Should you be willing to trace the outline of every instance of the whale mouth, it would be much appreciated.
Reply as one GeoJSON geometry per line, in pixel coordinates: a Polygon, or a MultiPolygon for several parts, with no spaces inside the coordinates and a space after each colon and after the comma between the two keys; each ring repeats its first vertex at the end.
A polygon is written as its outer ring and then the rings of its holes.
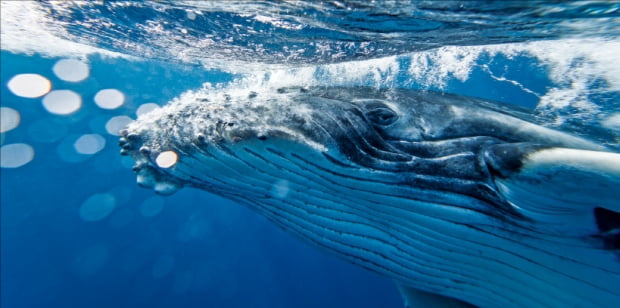
{"type": "Polygon", "coordinates": [[[165,152],[154,153],[150,148],[143,144],[142,137],[134,133],[130,133],[126,128],[120,132],[119,146],[121,147],[120,154],[124,156],[132,156],[135,162],[132,169],[136,174],[136,181],[139,186],[145,188],[152,188],[157,194],[164,195],[171,195],[179,190],[184,186],[181,182],[166,174],[163,170],[173,167],[178,157],[175,152],[169,151],[175,153],[176,159],[170,158],[159,159],[165,152]]]}

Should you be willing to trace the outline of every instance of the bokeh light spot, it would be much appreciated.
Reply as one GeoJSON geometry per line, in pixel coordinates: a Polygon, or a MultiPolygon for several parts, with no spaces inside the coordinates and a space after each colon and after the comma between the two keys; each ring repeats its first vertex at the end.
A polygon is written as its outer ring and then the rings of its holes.
{"type": "Polygon", "coordinates": [[[163,255],[158,258],[158,259],[154,264],[153,266],[152,273],[153,278],[157,279],[165,276],[171,272],[173,270],[174,266],[174,259],[172,256],[168,255],[163,255]]]}
{"type": "Polygon", "coordinates": [[[0,167],[5,168],[17,168],[22,166],[30,162],[34,157],[34,149],[30,145],[21,143],[15,144],[10,144],[0,147],[0,167]]]}
{"type": "Polygon", "coordinates": [[[40,97],[48,93],[51,89],[51,82],[46,78],[38,74],[18,74],[9,80],[7,86],[11,92],[17,96],[28,98],[35,98],[40,97]]]}
{"type": "Polygon", "coordinates": [[[46,95],[43,99],[43,105],[47,111],[53,114],[64,115],[68,115],[73,113],[80,109],[82,102],[81,96],[75,92],[70,90],[55,90],[46,95]]]}
{"type": "Polygon", "coordinates": [[[95,274],[101,270],[107,262],[109,257],[109,248],[102,244],[96,244],[85,248],[77,253],[73,259],[72,265],[72,269],[74,273],[80,276],[87,276],[95,274]]]}
{"type": "Polygon", "coordinates": [[[114,228],[118,229],[129,225],[133,220],[135,215],[134,214],[129,208],[122,208],[124,209],[120,209],[110,216],[109,221],[109,225],[114,228]]]}
{"type": "Polygon", "coordinates": [[[119,132],[134,120],[127,116],[116,116],[107,121],[106,125],[105,126],[106,130],[109,134],[118,136],[121,133],[119,132]]]}
{"type": "Polygon", "coordinates": [[[160,213],[164,206],[164,200],[162,197],[158,196],[154,196],[147,199],[141,204],[140,208],[140,212],[142,216],[147,217],[151,217],[155,216],[160,213]]]}
{"type": "Polygon", "coordinates": [[[84,161],[91,157],[90,155],[86,155],[78,153],[75,148],[75,142],[82,136],[75,134],[69,134],[62,139],[58,144],[56,149],[57,153],[62,160],[66,162],[72,163],[76,163],[84,161]]]}
{"type": "Polygon", "coordinates": [[[175,275],[173,285],[173,292],[176,294],[183,294],[187,292],[190,287],[192,283],[192,279],[193,273],[190,271],[183,271],[181,272],[175,271],[175,275]]]}
{"type": "Polygon", "coordinates": [[[96,134],[84,134],[74,142],[74,147],[76,151],[81,154],[94,154],[102,150],[105,146],[106,142],[105,138],[100,135],[96,134]]]}
{"type": "Polygon", "coordinates": [[[137,116],[141,116],[145,114],[158,108],[160,106],[154,103],[146,103],[139,106],[136,112],[137,116]]]}
{"type": "Polygon", "coordinates": [[[172,167],[176,163],[178,159],[178,155],[173,151],[166,151],[159,154],[156,159],[156,164],[161,168],[168,168],[172,167]]]}
{"type": "Polygon", "coordinates": [[[100,194],[95,194],[88,198],[81,206],[79,210],[79,214],[81,218],[85,221],[93,222],[94,221],[99,221],[107,217],[114,209],[116,205],[116,201],[113,195],[106,193],[98,193],[100,194]]]}
{"type": "Polygon", "coordinates": [[[203,238],[208,235],[212,227],[209,221],[210,220],[206,218],[206,214],[202,212],[197,212],[188,217],[186,221],[179,227],[177,236],[178,240],[182,242],[186,242],[203,238]]]}
{"type": "Polygon", "coordinates": [[[81,61],[74,59],[62,59],[57,62],[53,67],[53,71],[56,76],[62,80],[72,82],[77,82],[81,81],[85,79],[89,76],[89,68],[87,64],[81,61]]]}
{"type": "Polygon", "coordinates": [[[0,107],[0,133],[7,132],[15,128],[19,125],[21,119],[19,112],[11,108],[7,107],[0,107]]]}
{"type": "Polygon", "coordinates": [[[36,121],[28,126],[28,136],[33,140],[37,142],[46,143],[51,143],[55,142],[59,140],[67,134],[69,129],[66,122],[56,118],[45,118],[36,121]]]}
{"type": "Polygon", "coordinates": [[[282,199],[286,198],[288,194],[290,189],[289,186],[289,182],[286,180],[281,179],[275,182],[272,187],[272,192],[273,196],[278,197],[276,198],[282,199]]]}
{"type": "Polygon", "coordinates": [[[116,89],[105,89],[98,91],[94,98],[95,103],[102,109],[115,109],[124,104],[125,98],[124,94],[120,91],[116,89]]]}
{"type": "Polygon", "coordinates": [[[124,185],[120,185],[116,186],[107,191],[109,192],[108,193],[112,194],[115,198],[117,206],[122,205],[128,202],[131,198],[134,191],[133,187],[124,185]]]}

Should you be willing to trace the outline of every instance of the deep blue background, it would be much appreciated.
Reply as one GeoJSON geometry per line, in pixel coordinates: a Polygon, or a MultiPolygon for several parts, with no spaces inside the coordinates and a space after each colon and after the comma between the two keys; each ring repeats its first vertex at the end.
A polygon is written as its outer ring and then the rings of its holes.
{"type": "Polygon", "coordinates": [[[89,59],[91,73],[89,79],[76,83],[66,82],[56,78],[51,69],[58,59],[13,54],[1,51],[1,104],[19,111],[22,121],[17,128],[5,133],[3,144],[28,143],[35,149],[35,160],[17,169],[1,169],[1,305],[6,308],[31,307],[401,307],[401,300],[391,281],[340,260],[330,254],[308,245],[285,233],[245,207],[201,191],[185,189],[165,199],[164,209],[154,218],[140,215],[139,205],[155,193],[138,187],[133,173],[118,154],[117,137],[105,133],[105,121],[110,117],[124,114],[135,118],[136,107],[147,102],[164,103],[186,90],[197,88],[204,82],[226,82],[234,76],[197,67],[181,67],[163,63],[132,61],[94,56],[89,59]],[[70,116],[52,115],[44,109],[39,98],[34,99],[17,97],[6,86],[10,77],[21,73],[38,73],[50,79],[53,89],[69,89],[81,94],[83,101],[82,109],[70,116]],[[79,209],[86,199],[97,193],[112,193],[118,201],[111,215],[100,221],[86,222],[80,218],[79,209]],[[72,154],[73,163],[61,159],[59,152],[66,151],[78,135],[98,133],[106,137],[106,148],[94,155],[72,154]],[[115,110],[103,110],[94,105],[93,96],[102,88],[116,88],[126,95],[125,105],[115,110]],[[32,124],[41,120],[54,120],[60,130],[34,132],[40,134],[59,135],[60,139],[50,142],[38,142],[33,136],[32,124]],[[160,278],[156,268],[162,258],[174,261],[172,270],[160,278]]]}

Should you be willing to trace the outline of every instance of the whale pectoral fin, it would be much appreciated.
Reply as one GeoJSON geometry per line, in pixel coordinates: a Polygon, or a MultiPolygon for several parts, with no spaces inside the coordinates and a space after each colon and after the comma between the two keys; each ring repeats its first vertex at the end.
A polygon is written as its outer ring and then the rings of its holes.
{"type": "Polygon", "coordinates": [[[524,215],[540,222],[546,223],[550,230],[577,235],[602,234],[608,232],[617,232],[620,228],[620,154],[607,152],[561,148],[544,148],[536,145],[518,144],[504,144],[490,147],[485,153],[485,160],[494,176],[495,183],[504,197],[524,215]]]}
{"type": "Polygon", "coordinates": [[[452,298],[420,290],[403,285],[397,282],[397,286],[404,301],[404,306],[407,308],[424,308],[428,307],[447,308],[468,308],[477,307],[465,302],[452,298]]]}

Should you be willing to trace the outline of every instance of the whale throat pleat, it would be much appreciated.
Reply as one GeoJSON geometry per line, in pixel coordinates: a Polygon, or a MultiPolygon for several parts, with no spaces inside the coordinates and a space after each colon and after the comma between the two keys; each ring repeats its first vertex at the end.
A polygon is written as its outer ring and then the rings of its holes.
{"type": "MultiPolygon", "coordinates": [[[[529,274],[533,269],[548,276],[566,277],[560,268],[551,268],[501,247],[504,240],[487,231],[476,229],[473,225],[489,225],[490,229],[503,227],[494,225],[483,216],[470,214],[484,208],[477,199],[449,192],[427,191],[396,183],[390,177],[377,175],[363,177],[363,170],[351,175],[348,167],[336,166],[323,157],[314,159],[300,156],[298,150],[288,154],[270,147],[264,149],[220,146],[195,147],[184,155],[185,161],[176,167],[177,176],[190,178],[199,188],[212,190],[215,182],[220,193],[250,206],[281,227],[314,244],[336,253],[353,262],[401,281],[413,283],[424,278],[426,291],[461,298],[467,297],[478,303],[507,304],[511,298],[519,298],[530,305],[537,306],[543,304],[537,298],[546,298],[532,289],[538,283],[545,292],[557,292],[558,296],[572,302],[580,302],[579,296],[565,296],[566,285],[559,287],[549,286],[547,280],[529,274]],[[494,277],[494,287],[483,289],[481,278],[494,277]],[[443,206],[438,207],[425,201],[433,198],[443,206]],[[339,194],[343,187],[351,193],[345,195],[339,194]],[[210,157],[211,163],[204,165],[205,158],[210,157]],[[473,241],[476,248],[473,252],[469,241],[473,241]],[[279,183],[286,183],[281,187],[277,187],[279,183]]],[[[553,253],[532,247],[520,247],[530,253],[545,255],[553,253]]],[[[611,293],[611,289],[593,286],[591,292],[611,293]]],[[[579,277],[570,277],[568,284],[580,288],[579,277]]]]}

